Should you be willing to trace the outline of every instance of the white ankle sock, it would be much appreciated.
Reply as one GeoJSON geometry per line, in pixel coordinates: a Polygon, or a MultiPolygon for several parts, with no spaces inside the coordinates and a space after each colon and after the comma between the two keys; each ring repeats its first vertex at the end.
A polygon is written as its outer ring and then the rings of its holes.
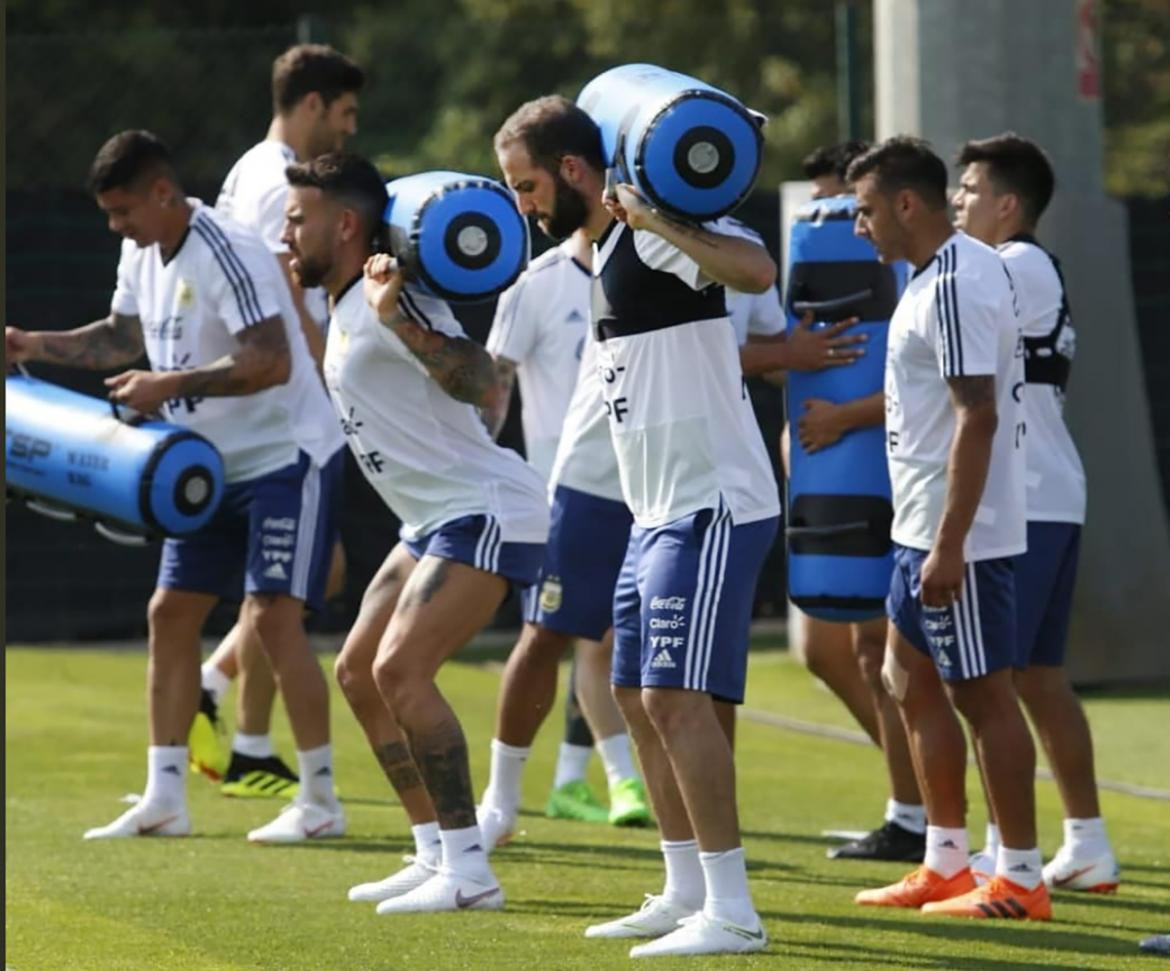
{"type": "Polygon", "coordinates": [[[993,822],[987,822],[985,830],[985,839],[983,851],[988,854],[994,859],[997,859],[998,852],[1001,845],[1001,837],[998,825],[993,822]]]}
{"type": "Polygon", "coordinates": [[[969,848],[966,828],[947,828],[928,825],[926,829],[926,848],[924,864],[944,878],[951,878],[969,866],[969,848]]]}
{"type": "Polygon", "coordinates": [[[1079,858],[1085,858],[1110,852],[1110,845],[1102,817],[1087,819],[1078,819],[1066,818],[1063,822],[1064,845],[1070,853],[1079,858]]]}
{"type": "Polygon", "coordinates": [[[747,881],[745,855],[742,846],[719,852],[700,852],[699,857],[705,881],[705,900],[703,910],[708,917],[733,923],[749,928],[754,928],[758,922],[751,899],[747,881]]]}
{"type": "Polygon", "coordinates": [[[252,735],[236,732],[233,738],[232,747],[233,751],[243,755],[255,758],[266,758],[274,755],[274,750],[270,735],[252,735]]]}
{"type": "Polygon", "coordinates": [[[491,806],[508,815],[514,815],[519,807],[521,799],[521,783],[525,761],[529,755],[531,748],[512,746],[493,738],[491,742],[491,754],[489,783],[482,800],[483,804],[491,806]]]}
{"type": "Polygon", "coordinates": [[[412,825],[411,829],[415,844],[417,858],[433,865],[438,865],[442,855],[442,846],[439,827],[437,821],[423,824],[412,825]]]}
{"type": "Polygon", "coordinates": [[[331,744],[328,743],[310,750],[297,752],[300,782],[299,795],[317,804],[331,808],[335,807],[337,803],[335,794],[332,767],[332,753],[331,744]]]}
{"type": "Polygon", "coordinates": [[[148,772],[146,788],[142,797],[141,803],[171,809],[177,809],[186,807],[186,781],[188,761],[188,746],[148,746],[148,772]]]}
{"type": "Polygon", "coordinates": [[[1042,882],[1042,859],[1039,849],[1015,850],[1001,845],[996,862],[996,876],[1002,877],[1027,889],[1034,889],[1042,882]]]}
{"type": "Polygon", "coordinates": [[[482,836],[478,824],[470,827],[459,829],[441,829],[439,834],[441,843],[441,861],[443,866],[455,872],[477,880],[493,879],[484,848],[482,836]]]}
{"type": "Polygon", "coordinates": [[[884,821],[896,823],[903,828],[914,833],[921,834],[925,832],[926,826],[926,819],[925,808],[921,805],[907,804],[901,803],[891,798],[887,800],[884,821]]]}
{"type": "Polygon", "coordinates": [[[558,788],[570,782],[584,780],[589,760],[593,751],[592,747],[573,745],[562,741],[560,746],[553,788],[558,788]]]}
{"type": "Polygon", "coordinates": [[[684,841],[661,841],[660,845],[664,856],[666,879],[662,896],[669,902],[697,910],[702,907],[706,894],[706,885],[697,842],[693,839],[684,841]]]}
{"type": "Polygon", "coordinates": [[[624,733],[619,733],[596,742],[596,748],[603,763],[609,787],[612,787],[624,779],[639,778],[633,763],[629,735],[624,733]]]}
{"type": "Polygon", "coordinates": [[[210,692],[216,705],[218,705],[230,686],[231,680],[210,660],[201,665],[201,687],[210,692]]]}

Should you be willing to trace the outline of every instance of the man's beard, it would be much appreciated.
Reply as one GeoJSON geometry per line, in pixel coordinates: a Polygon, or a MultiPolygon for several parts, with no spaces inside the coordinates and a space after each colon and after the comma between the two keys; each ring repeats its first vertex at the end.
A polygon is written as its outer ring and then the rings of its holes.
{"type": "Polygon", "coordinates": [[[308,260],[303,256],[297,256],[297,266],[294,275],[299,285],[304,289],[311,289],[322,285],[330,267],[320,263],[314,263],[308,260]]]}
{"type": "Polygon", "coordinates": [[[568,237],[585,223],[587,215],[587,208],[584,197],[557,173],[554,177],[556,185],[553,214],[541,225],[544,232],[556,240],[562,240],[568,237]]]}

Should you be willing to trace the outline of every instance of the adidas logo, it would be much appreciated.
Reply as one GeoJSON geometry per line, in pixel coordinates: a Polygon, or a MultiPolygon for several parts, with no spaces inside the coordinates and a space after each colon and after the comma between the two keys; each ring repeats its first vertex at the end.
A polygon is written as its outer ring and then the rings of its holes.
{"type": "Polygon", "coordinates": [[[331,776],[331,771],[329,766],[325,766],[318,770],[314,773],[314,777],[327,777],[331,776]]]}
{"type": "Polygon", "coordinates": [[[287,580],[288,576],[283,566],[280,562],[274,562],[268,568],[263,571],[263,576],[272,579],[287,580]]]}
{"type": "Polygon", "coordinates": [[[958,849],[957,845],[952,841],[952,840],[948,839],[943,842],[939,844],[939,848],[946,849],[958,849]]]}
{"type": "Polygon", "coordinates": [[[666,649],[662,649],[656,657],[651,661],[651,669],[672,669],[676,668],[676,664],[672,659],[666,649]]]}
{"type": "Polygon", "coordinates": [[[585,319],[581,313],[578,310],[572,309],[566,318],[566,323],[572,323],[585,320],[585,319]]]}
{"type": "Polygon", "coordinates": [[[1029,864],[1025,863],[1021,863],[1009,868],[1009,872],[1014,873],[1032,873],[1034,868],[1029,864]]]}
{"type": "Polygon", "coordinates": [[[173,774],[177,776],[181,776],[182,774],[181,770],[177,766],[173,765],[168,765],[163,768],[161,772],[173,774]]]}
{"type": "Polygon", "coordinates": [[[482,845],[478,843],[472,845],[468,847],[463,851],[464,853],[483,852],[482,845]]]}

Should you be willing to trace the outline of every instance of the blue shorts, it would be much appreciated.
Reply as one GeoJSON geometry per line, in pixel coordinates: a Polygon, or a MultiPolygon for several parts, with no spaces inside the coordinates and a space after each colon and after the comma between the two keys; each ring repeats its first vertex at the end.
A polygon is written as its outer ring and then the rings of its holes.
{"type": "Polygon", "coordinates": [[[428,555],[463,563],[486,572],[497,574],[520,587],[529,587],[537,581],[543,557],[544,543],[502,542],[499,523],[494,517],[481,514],[460,517],[443,524],[433,531],[415,539],[402,538],[403,543],[416,560],[428,555]]]}
{"type": "Polygon", "coordinates": [[[1033,665],[1062,666],[1064,658],[1078,562],[1081,528],[1078,524],[1057,522],[1028,522],[1028,551],[1016,559],[1015,583],[1016,587],[1018,651],[1016,666],[1022,669],[1033,665]]]}
{"type": "Polygon", "coordinates": [[[660,527],[644,528],[634,525],[613,599],[615,638],[612,679],[618,686],[679,688],[707,693],[720,700],[739,703],[743,700],[751,614],[759,572],[776,536],[779,520],[775,517],[735,526],[726,508],[703,510],[660,527]]]}
{"type": "Polygon", "coordinates": [[[244,594],[285,594],[301,600],[312,609],[321,608],[334,548],[339,532],[338,504],[341,494],[345,449],[339,449],[323,468],[318,466],[302,451],[297,462],[254,479],[227,484],[220,507],[206,526],[190,536],[164,540],[156,585],[163,588],[210,594],[229,600],[238,599],[242,577],[244,594]]]}
{"type": "Polygon", "coordinates": [[[893,543],[894,569],[886,605],[889,617],[900,633],[921,652],[932,657],[942,679],[951,682],[970,680],[1016,664],[1015,558],[997,558],[966,564],[964,580],[959,599],[949,607],[925,607],[921,600],[921,568],[929,553],[893,543]]]}
{"type": "Polygon", "coordinates": [[[523,620],[557,632],[598,641],[612,625],[614,591],[626,552],[633,517],[623,502],[606,499],[563,486],[557,486],[554,493],[549,539],[546,546],[540,584],[526,590],[523,605],[523,620]]]}

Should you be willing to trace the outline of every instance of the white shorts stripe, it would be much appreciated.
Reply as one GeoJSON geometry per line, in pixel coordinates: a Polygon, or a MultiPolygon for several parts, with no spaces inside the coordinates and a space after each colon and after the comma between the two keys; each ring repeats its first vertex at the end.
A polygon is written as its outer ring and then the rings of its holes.
{"type": "Polygon", "coordinates": [[[972,626],[975,634],[972,644],[976,665],[976,676],[982,676],[987,674],[987,657],[983,640],[983,631],[980,616],[977,576],[974,564],[967,564],[967,570],[969,607],[972,626]]]}
{"type": "Polygon", "coordinates": [[[726,572],[732,528],[729,510],[724,510],[717,525],[718,534],[716,539],[714,588],[707,620],[708,629],[705,636],[705,653],[700,680],[700,688],[705,691],[715,640],[715,631],[721,595],[726,572]]]}
{"type": "Polygon", "coordinates": [[[313,557],[320,506],[321,482],[321,469],[310,460],[302,485],[300,516],[298,521],[296,545],[294,553],[291,588],[290,594],[301,599],[306,598],[313,557]]]}
{"type": "Polygon", "coordinates": [[[492,532],[493,521],[491,516],[485,516],[485,520],[474,553],[474,566],[478,569],[487,571],[489,568],[487,564],[487,552],[492,532]]]}
{"type": "Polygon", "coordinates": [[[974,656],[971,651],[972,632],[969,627],[968,614],[966,609],[968,600],[966,575],[962,584],[958,600],[952,603],[951,609],[954,620],[954,629],[960,660],[960,670],[964,679],[975,677],[974,656]]]}
{"type": "Polygon", "coordinates": [[[684,670],[684,687],[694,690],[699,668],[702,631],[705,627],[704,605],[706,594],[706,572],[704,568],[714,537],[714,529],[709,527],[705,532],[699,554],[697,580],[693,599],[690,624],[688,632],[684,670]]]}

